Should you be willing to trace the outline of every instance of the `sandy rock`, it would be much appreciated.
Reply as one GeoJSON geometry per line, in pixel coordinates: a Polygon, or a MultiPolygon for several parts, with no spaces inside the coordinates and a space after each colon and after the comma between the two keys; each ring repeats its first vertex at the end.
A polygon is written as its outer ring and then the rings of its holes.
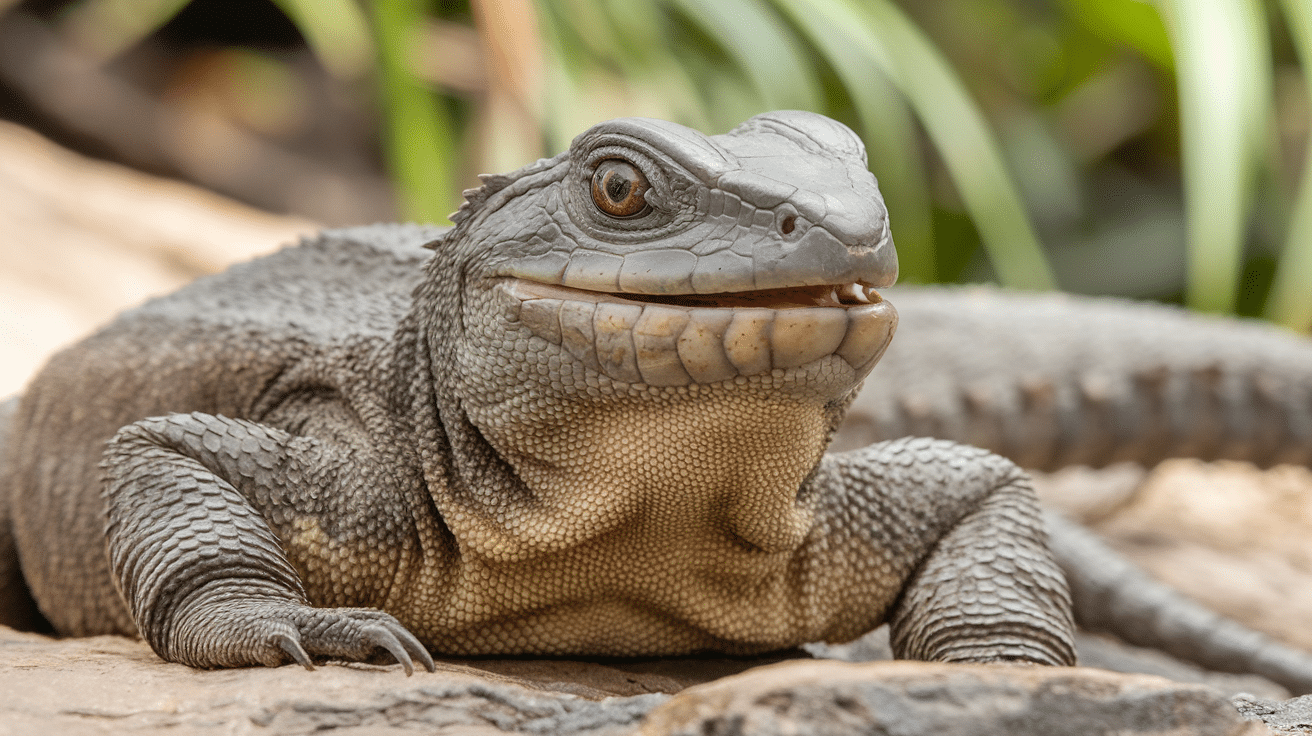
{"type": "Polygon", "coordinates": [[[54,350],[85,335],[118,312],[151,296],[167,293],[205,273],[213,272],[318,230],[305,220],[272,215],[189,185],[143,174],[117,165],[92,160],[62,148],[24,128],[0,120],[0,298],[0,398],[16,392],[54,350]]]}
{"type": "Polygon", "coordinates": [[[1227,700],[1209,688],[1140,675],[1123,675],[1082,668],[1053,668],[998,665],[948,665],[913,662],[883,662],[862,665],[819,661],[770,666],[687,690],[650,713],[639,731],[644,736],[700,736],[706,734],[886,734],[939,736],[1099,734],[1155,734],[1219,736],[1266,733],[1261,723],[1245,720],[1227,700]]]}
{"type": "MultiPolygon", "coordinates": [[[[763,660],[678,660],[608,663],[555,660],[446,660],[435,672],[405,677],[398,665],[324,664],[312,673],[295,666],[203,671],[160,661],[143,642],[117,637],[56,640],[0,627],[0,736],[41,733],[82,734],[305,734],[324,731],[345,734],[490,734],[513,733],[603,736],[674,734],[786,733],[1009,734],[1261,734],[1259,722],[1246,722],[1218,690],[1141,675],[1122,675],[1093,669],[958,665],[900,662],[857,664],[817,660],[797,660],[754,666],[763,660]]],[[[1280,702],[1249,697],[1244,703],[1270,717],[1291,717],[1280,702]]]]}
{"type": "Polygon", "coordinates": [[[43,733],[78,734],[154,734],[309,733],[325,730],[353,734],[411,733],[416,727],[435,734],[563,733],[618,734],[629,730],[645,712],[669,697],[659,692],[614,698],[610,689],[644,690],[643,679],[591,663],[568,663],[552,672],[550,667],[527,668],[519,675],[497,674],[474,665],[443,662],[436,673],[419,672],[407,679],[398,665],[323,665],[312,673],[296,666],[205,671],[160,661],[143,642],[117,637],[57,640],[0,628],[0,736],[43,733]]]}
{"type": "Polygon", "coordinates": [[[1156,467],[1130,501],[1094,528],[1112,541],[1114,546],[1155,576],[1211,608],[1294,645],[1312,650],[1312,575],[1312,470],[1285,465],[1261,472],[1247,463],[1173,460],[1156,467]]]}
{"type": "Polygon", "coordinates": [[[76,639],[56,639],[0,626],[0,736],[41,733],[104,734],[127,732],[149,734],[307,733],[330,729],[337,733],[401,733],[417,727],[436,734],[521,733],[602,734],[627,733],[647,711],[685,688],[781,660],[777,657],[646,660],[604,662],[516,659],[440,659],[437,673],[418,672],[408,679],[398,665],[324,664],[311,673],[297,666],[202,671],[160,660],[143,641],[111,636],[76,639]]]}
{"type": "Polygon", "coordinates": [[[1087,466],[1073,466],[1049,473],[1029,470],[1041,502],[1045,507],[1061,512],[1064,516],[1088,524],[1094,524],[1113,516],[1131,502],[1142,487],[1148,473],[1140,464],[1126,462],[1102,468],[1091,468],[1087,466]]]}
{"type": "Polygon", "coordinates": [[[1232,703],[1243,716],[1251,720],[1264,722],[1272,734],[1283,736],[1291,736],[1312,734],[1312,695],[1306,695],[1292,700],[1282,701],[1257,698],[1251,696],[1238,696],[1232,699],[1232,703]]]}
{"type": "MultiPolygon", "coordinates": [[[[1081,632],[1076,635],[1078,662],[1081,666],[1132,674],[1150,674],[1177,682],[1207,685],[1225,696],[1244,694],[1274,701],[1288,699],[1290,694],[1287,689],[1258,675],[1212,672],[1159,651],[1129,645],[1109,636],[1081,632]]],[[[882,626],[857,640],[842,644],[817,643],[804,645],[803,649],[817,658],[853,662],[888,661],[894,659],[886,625],[882,626]]]]}

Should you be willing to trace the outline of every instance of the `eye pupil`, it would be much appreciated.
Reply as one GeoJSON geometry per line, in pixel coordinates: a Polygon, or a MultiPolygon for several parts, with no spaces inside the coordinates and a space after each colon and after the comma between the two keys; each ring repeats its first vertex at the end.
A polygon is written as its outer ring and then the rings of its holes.
{"type": "Polygon", "coordinates": [[[631,189],[632,185],[628,180],[622,179],[613,172],[609,172],[605,178],[605,187],[607,195],[613,202],[620,203],[627,197],[631,189]]]}
{"type": "Polygon", "coordinates": [[[627,218],[642,214],[648,210],[645,194],[650,185],[640,169],[627,161],[619,159],[605,159],[598,164],[593,174],[591,185],[591,195],[595,205],[604,213],[614,218],[627,218]]]}

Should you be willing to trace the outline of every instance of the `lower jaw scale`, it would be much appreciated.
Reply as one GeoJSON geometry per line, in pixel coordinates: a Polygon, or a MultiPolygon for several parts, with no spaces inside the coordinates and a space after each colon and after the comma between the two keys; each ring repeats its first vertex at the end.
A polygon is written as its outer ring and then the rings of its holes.
{"type": "Polygon", "coordinates": [[[846,362],[859,378],[869,371],[888,345],[896,325],[896,311],[875,294],[872,303],[848,306],[775,309],[755,307],[693,307],[614,300],[607,294],[579,293],[584,298],[555,298],[554,290],[530,282],[510,281],[508,289],[519,304],[519,320],[536,335],[562,347],[587,366],[619,382],[664,387],[714,383],[744,376],[767,374],[776,369],[794,369],[833,355],[846,362]]]}

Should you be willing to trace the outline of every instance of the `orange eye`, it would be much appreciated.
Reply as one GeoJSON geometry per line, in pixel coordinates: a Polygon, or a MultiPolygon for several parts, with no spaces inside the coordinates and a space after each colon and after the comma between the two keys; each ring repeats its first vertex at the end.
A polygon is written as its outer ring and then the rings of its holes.
{"type": "Polygon", "coordinates": [[[610,216],[620,218],[630,217],[641,213],[646,209],[645,194],[649,187],[648,181],[638,168],[626,161],[615,159],[608,159],[601,162],[597,167],[592,178],[591,193],[593,200],[597,207],[610,216]]]}

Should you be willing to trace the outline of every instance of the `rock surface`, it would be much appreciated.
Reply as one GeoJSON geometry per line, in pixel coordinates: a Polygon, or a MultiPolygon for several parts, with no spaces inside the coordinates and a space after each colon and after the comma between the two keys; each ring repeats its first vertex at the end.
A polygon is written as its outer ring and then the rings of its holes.
{"type": "Polygon", "coordinates": [[[1306,624],[1312,615],[1312,470],[1285,465],[1262,471],[1247,463],[1219,461],[1212,463],[1183,459],[1164,462],[1148,473],[1124,465],[1097,471],[1079,468],[1035,478],[1043,502],[1093,527],[1119,550],[1155,576],[1211,608],[1295,646],[1312,650],[1312,630],[1306,624]]]}
{"type": "Polygon", "coordinates": [[[1232,701],[1242,715],[1251,720],[1259,720],[1264,722],[1272,734],[1289,735],[1312,734],[1312,695],[1306,695],[1292,700],[1284,701],[1276,701],[1247,696],[1236,697],[1232,701]]]}
{"type": "Polygon", "coordinates": [[[751,734],[756,735],[877,733],[933,736],[1099,734],[1204,734],[1212,736],[1267,733],[1260,723],[1244,719],[1227,700],[1208,687],[1183,685],[1154,677],[1117,674],[1080,668],[1054,668],[995,665],[943,665],[914,662],[889,662],[860,665],[818,661],[765,667],[685,691],[651,713],[638,731],[645,736],[700,736],[706,734],[751,734]]]}
{"type": "MultiPolygon", "coordinates": [[[[1006,734],[1012,736],[1096,733],[1246,735],[1266,733],[1258,721],[1248,721],[1215,689],[1143,675],[1126,675],[1085,668],[947,665],[906,662],[851,663],[800,659],[754,666],[770,660],[678,660],[611,663],[527,660],[445,660],[436,671],[406,678],[398,665],[325,664],[312,673],[295,666],[205,672],[160,661],[143,642],[116,637],[57,640],[0,627],[0,736],[43,733],[80,734],[304,734],[320,732],[378,736],[421,731],[434,734],[586,734],[590,736],[690,734],[1006,734]]],[[[1297,720],[1274,701],[1249,698],[1253,712],[1297,720]]]]}
{"type": "Polygon", "coordinates": [[[1248,463],[1177,460],[1162,464],[1152,472],[1130,503],[1095,528],[1152,574],[1217,611],[1303,649],[1312,649],[1312,565],[1312,470],[1285,465],[1257,473],[1248,463]]]}
{"type": "MultiPolygon", "coordinates": [[[[1227,696],[1245,694],[1267,700],[1285,700],[1291,695],[1285,688],[1258,675],[1210,672],[1190,663],[1178,660],[1160,651],[1131,646],[1106,635],[1077,632],[1076,641],[1079,665],[1125,673],[1154,675],[1178,682],[1206,685],[1227,696]]],[[[804,650],[818,658],[854,662],[892,660],[887,627],[882,627],[853,642],[836,645],[818,643],[805,645],[804,650]]]]}
{"type": "Polygon", "coordinates": [[[398,665],[325,665],[312,672],[294,666],[204,672],[159,660],[143,642],[117,637],[57,640],[0,627],[0,736],[46,733],[75,734],[207,734],[262,733],[296,734],[330,730],[342,734],[399,734],[417,728],[440,734],[558,733],[605,734],[630,732],[640,716],[669,697],[661,689],[681,689],[676,675],[631,673],[599,664],[501,661],[469,664],[442,662],[437,673],[420,672],[407,679],[398,665]]]}

